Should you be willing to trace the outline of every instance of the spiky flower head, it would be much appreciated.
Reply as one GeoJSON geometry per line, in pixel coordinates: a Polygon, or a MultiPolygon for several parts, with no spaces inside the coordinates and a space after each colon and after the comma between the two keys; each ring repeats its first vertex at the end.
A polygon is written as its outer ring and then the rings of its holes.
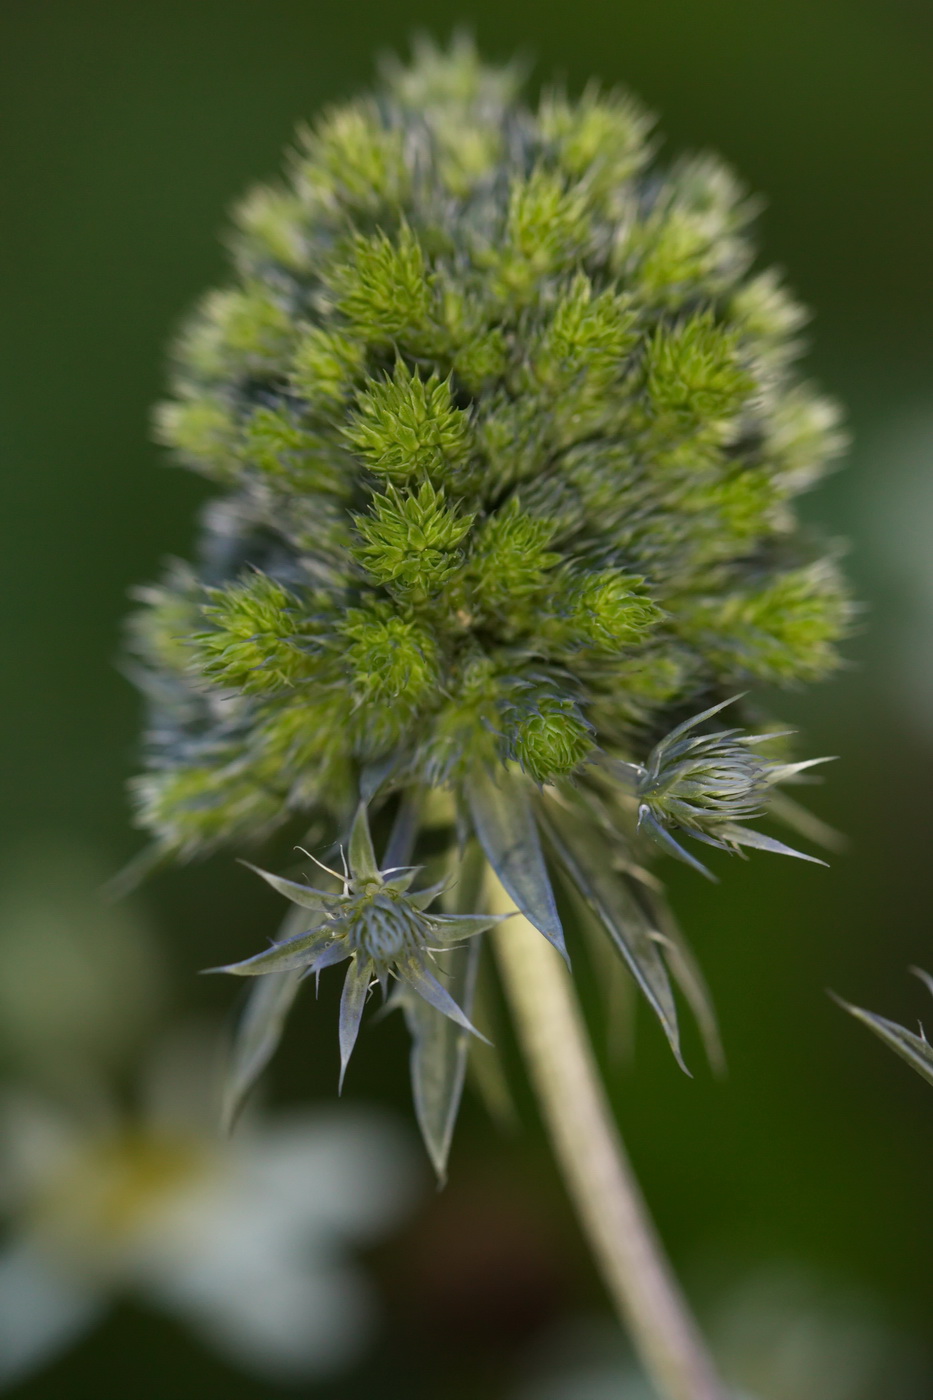
{"type": "MultiPolygon", "coordinates": [[[[833,669],[849,606],[830,553],[799,527],[791,506],[841,446],[834,409],[798,377],[794,364],[801,313],[773,274],[754,271],[747,227],[755,207],[728,169],[710,156],[653,165],[652,120],[629,95],[589,88],[578,101],[551,90],[534,106],[521,102],[517,69],[484,66],[466,41],[445,51],[422,44],[412,65],[388,64],[376,94],[333,109],[300,135],[281,182],[252,192],[237,211],[230,285],[205,298],[176,347],[172,399],[158,411],[158,433],[180,462],[216,481],[220,495],[205,513],[198,567],[171,571],[134,624],[134,643],[152,703],[147,772],[135,784],[138,818],[161,854],[186,856],[259,838],[288,820],[323,819],[346,832],[361,797],[379,807],[405,793],[449,793],[449,827],[467,847],[474,836],[521,910],[561,950],[564,942],[546,864],[556,859],[600,913],[676,1044],[676,1024],[657,941],[626,934],[618,905],[588,888],[638,841],[625,801],[607,783],[606,759],[637,765],[671,727],[749,683],[813,680],[833,669]]],[[[753,751],[735,737],[693,754],[706,765],[702,801],[680,761],[673,787],[648,778],[641,804],[660,833],[679,822],[721,845],[735,842],[720,818],[751,815],[765,786],[753,751]]]]}
{"type": "Polygon", "coordinates": [[[443,889],[442,883],[413,893],[410,888],[418,873],[418,867],[378,869],[365,807],[359,809],[350,836],[347,868],[342,876],[323,868],[343,884],[338,895],[258,870],[265,880],[300,909],[309,910],[311,927],[283,938],[264,951],[245,960],[213,970],[249,977],[288,972],[317,975],[326,968],[349,959],[340,1008],[341,1085],[356,1041],[366,998],[377,981],[386,994],[390,977],[396,979],[466,1031],[477,1034],[468,1018],[430,968],[431,956],[490,929],[502,917],[452,916],[429,911],[443,889]]]}
{"type": "Polygon", "coordinates": [[[610,765],[622,778],[632,776],[638,803],[638,826],[647,830],[663,848],[710,878],[710,872],[672,837],[671,829],[678,829],[700,841],[723,850],[736,851],[746,845],[823,863],[743,824],[765,813],[772,788],[827,759],[812,759],[791,763],[775,761],[756,752],[758,747],[786,736],[775,731],[749,735],[737,728],[705,733],[699,728],[732,701],[724,701],[679,724],[654,747],[645,766],[620,763],[610,765]]]}

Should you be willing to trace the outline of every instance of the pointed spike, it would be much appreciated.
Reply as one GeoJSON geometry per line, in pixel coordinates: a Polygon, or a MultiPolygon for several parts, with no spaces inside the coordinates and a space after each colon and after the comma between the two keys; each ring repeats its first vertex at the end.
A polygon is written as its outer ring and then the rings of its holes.
{"type": "Polygon", "coordinates": [[[496,783],[485,768],[478,768],[467,785],[467,794],[475,831],[486,857],[506,891],[527,919],[555,946],[569,966],[564,937],[529,797],[527,780],[505,769],[496,783]]]}
{"type": "Polygon", "coordinates": [[[664,737],[656,747],[658,751],[667,751],[668,746],[674,741],[725,708],[741,700],[747,692],[742,692],[710,707],[679,724],[664,737]]]}
{"type": "Polygon", "coordinates": [[[742,825],[728,824],[719,828],[722,838],[726,841],[772,853],[789,856],[826,867],[828,863],[818,858],[797,850],[774,838],[742,825]]]}
{"type": "Polygon", "coordinates": [[[357,810],[349,840],[349,861],[351,874],[354,880],[369,880],[378,879],[380,874],[375,854],[369,826],[367,809],[365,803],[361,803],[357,810]]]}
{"type": "Polygon", "coordinates": [[[353,958],[347,972],[340,1000],[338,1034],[341,1060],[338,1089],[341,1094],[347,1067],[358,1036],[363,1011],[371,982],[372,969],[368,962],[361,964],[358,958],[353,958]]]}
{"type": "Polygon", "coordinates": [[[678,1065],[688,1073],[681,1051],[677,1012],[667,968],[657,943],[653,927],[627,880],[608,866],[592,837],[592,830],[580,811],[566,810],[547,800],[542,803],[542,826],[558,865],[570,887],[594,914],[659,1020],[678,1065]]]}
{"type": "Polygon", "coordinates": [[[381,872],[386,887],[401,892],[406,892],[414,880],[424,867],[420,866],[412,866],[405,868],[395,868],[381,872]]]}
{"type": "Polygon", "coordinates": [[[799,773],[822,764],[833,761],[837,761],[838,756],[824,756],[790,763],[777,766],[767,775],[767,783],[772,784],[783,782],[794,777],[799,773]]]}
{"type": "Polygon", "coordinates": [[[314,961],[316,953],[330,941],[330,934],[322,931],[321,925],[277,943],[259,953],[237,963],[203,969],[203,975],[223,973],[241,976],[258,976],[268,973],[288,971],[306,967],[314,961]]]}
{"type": "Polygon", "coordinates": [[[447,990],[418,958],[413,955],[397,964],[398,973],[404,982],[430,1005],[464,1029],[488,1044],[488,1040],[475,1028],[447,990]]]}
{"type": "Polygon", "coordinates": [[[298,970],[261,977],[252,983],[236,1027],[224,1088],[221,1114],[222,1130],[228,1134],[232,1132],[250,1091],[277,1049],[288,1013],[298,991],[302,977],[298,970]]]}
{"type": "Polygon", "coordinates": [[[258,875],[279,893],[283,895],[296,905],[321,912],[326,908],[325,901],[329,897],[325,892],[273,874],[245,860],[238,862],[258,875]]]}
{"type": "Polygon", "coordinates": [[[638,825],[640,829],[646,828],[651,836],[671,855],[680,860],[714,883],[718,883],[718,878],[696,858],[676,841],[673,837],[653,816],[644,804],[639,809],[638,825]]]}
{"type": "Polygon", "coordinates": [[[864,1024],[929,1083],[933,1084],[933,1048],[922,1034],[918,1036],[897,1023],[849,1003],[830,991],[829,995],[844,1009],[864,1024]]]}
{"type": "Polygon", "coordinates": [[[436,932],[445,945],[475,936],[514,916],[510,914],[488,916],[482,915],[447,915],[429,916],[432,931],[436,932]]]}

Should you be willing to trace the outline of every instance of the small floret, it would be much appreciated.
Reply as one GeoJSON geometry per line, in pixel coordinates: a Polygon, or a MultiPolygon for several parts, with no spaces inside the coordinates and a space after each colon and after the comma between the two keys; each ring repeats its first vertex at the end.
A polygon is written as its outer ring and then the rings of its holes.
{"type": "Polygon", "coordinates": [[[210,970],[250,977],[294,971],[309,975],[349,959],[340,1007],[339,1028],[341,1086],[357,1038],[364,1007],[371,987],[378,982],[386,993],[390,977],[397,979],[442,1014],[474,1035],[479,1034],[431,969],[432,954],[480,934],[500,922],[503,916],[445,915],[429,911],[444,887],[437,885],[413,893],[410,888],[420,870],[416,867],[380,870],[376,862],[365,807],[359,808],[349,842],[349,866],[344,876],[331,873],[343,886],[339,895],[302,885],[253,867],[271,886],[297,906],[308,910],[309,929],[275,943],[272,947],[241,962],[210,970]]]}

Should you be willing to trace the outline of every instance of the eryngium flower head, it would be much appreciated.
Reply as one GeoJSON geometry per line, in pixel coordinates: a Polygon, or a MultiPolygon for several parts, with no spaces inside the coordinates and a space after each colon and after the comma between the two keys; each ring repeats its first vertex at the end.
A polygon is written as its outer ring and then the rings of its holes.
{"type": "MultiPolygon", "coordinates": [[[[297,904],[278,945],[228,970],[256,977],[237,1032],[227,1098],[230,1118],[272,1053],[303,974],[348,959],[339,1038],[345,1067],[369,986],[390,977],[411,1033],[415,1109],[435,1167],[443,1175],[471,1045],[467,1016],[485,1023],[478,975],[486,866],[525,917],[567,956],[550,870],[560,869],[635,979],[680,1059],[676,981],[716,1055],[714,1018],[684,942],[643,862],[635,819],[673,854],[690,860],[671,833],[681,829],[717,847],[789,849],[743,825],[790,765],[769,765],[738,732],[694,733],[742,683],[813,680],[832,669],[850,608],[829,552],[798,526],[792,505],[840,447],[835,411],[794,370],[801,313],[772,273],[754,272],[747,226],[755,208],[730,172],[708,156],[651,166],[650,119],[629,96],[588,89],[578,102],[551,91],[534,107],[521,103],[516,71],[483,66],[467,43],[443,52],[423,45],[411,67],[390,66],[376,95],[332,110],[300,137],[281,184],[255,191],[237,211],[231,284],[205,298],[176,349],[172,400],[158,411],[159,434],[181,462],[216,481],[220,494],[205,514],[197,567],[174,566],[133,622],[138,671],[152,701],[147,772],[135,783],[140,823],[155,837],[154,855],[189,855],[260,837],[292,817],[347,833],[362,802],[394,822],[382,866],[355,858],[339,896],[267,878],[297,904]],[[419,849],[458,872],[457,906],[479,923],[436,917],[409,884],[419,849]]],[[[812,830],[785,798],[783,815],[812,830]]]]}
{"type": "Polygon", "coordinates": [[[711,733],[695,731],[731,702],[723,701],[677,726],[654,747],[645,766],[616,763],[610,766],[623,777],[633,777],[638,804],[638,826],[648,831],[663,848],[710,878],[710,872],[670,835],[672,827],[719,849],[736,851],[747,845],[816,862],[813,858],[742,824],[764,814],[773,785],[827,760],[813,759],[790,763],[772,761],[756,752],[758,746],[785,736],[776,732],[748,735],[736,727],[711,733]]]}
{"type": "Polygon", "coordinates": [[[483,66],[467,44],[422,49],[412,67],[390,66],[377,95],[333,109],[300,136],[281,183],[254,191],[237,210],[232,280],[204,300],[176,348],[172,399],[158,411],[158,432],[180,461],[216,481],[222,493],[206,513],[198,567],[171,571],[133,628],[152,699],[148,771],[136,784],[139,819],[165,851],[185,855],[261,834],[293,814],[323,807],[345,824],[357,803],[360,770],[460,789],[478,765],[518,764],[537,785],[576,775],[597,751],[635,758],[673,722],[745,682],[810,680],[832,669],[848,606],[833,564],[797,526],[791,504],[840,446],[833,409],[798,378],[793,366],[801,314],[772,273],[753,272],[747,226],[755,207],[726,167],[705,156],[652,166],[651,120],[629,96],[589,89],[578,102],[552,90],[534,108],[519,101],[516,72],[483,66]]]}
{"type": "Polygon", "coordinates": [[[350,959],[340,1004],[339,1037],[341,1056],[340,1085],[358,1035],[363,1010],[371,987],[379,981],[385,994],[391,976],[467,1031],[477,1034],[466,1015],[429,967],[433,953],[452,947],[492,927],[502,917],[450,916],[428,911],[443,890],[441,884],[414,893],[409,889],[418,873],[418,867],[380,870],[375,857],[365,807],[360,807],[351,832],[348,855],[349,866],[342,880],[343,892],[335,895],[258,870],[266,881],[298,907],[311,911],[310,928],[279,940],[269,948],[245,960],[213,970],[249,977],[300,971],[303,975],[318,974],[325,968],[350,959]]]}

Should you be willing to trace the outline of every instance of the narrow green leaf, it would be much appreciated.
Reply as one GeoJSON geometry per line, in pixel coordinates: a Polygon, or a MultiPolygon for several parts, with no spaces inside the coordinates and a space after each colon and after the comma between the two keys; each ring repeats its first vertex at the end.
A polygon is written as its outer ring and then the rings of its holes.
{"type": "Polygon", "coordinates": [[[442,945],[447,946],[462,940],[471,938],[477,934],[482,933],[512,916],[507,914],[494,916],[476,915],[444,915],[430,916],[432,931],[436,933],[442,945]]]}
{"type": "Polygon", "coordinates": [[[356,880],[371,880],[380,877],[369,827],[366,804],[361,803],[356,814],[349,838],[349,863],[352,876],[356,880]]]}
{"type": "Polygon", "coordinates": [[[670,972],[676,984],[684,996],[696,1020],[710,1066],[717,1073],[725,1073],[726,1062],[716,1014],[708,986],[691,949],[678,925],[663,893],[641,887],[640,893],[650,912],[650,916],[657,930],[670,972]]]}
{"type": "Polygon", "coordinates": [[[826,866],[826,862],[818,858],[799,851],[754,829],[739,824],[725,824],[718,828],[717,835],[721,835],[724,841],[768,852],[790,856],[809,862],[826,866]]]}
{"type": "MultiPolygon", "coordinates": [[[[231,1132],[248,1095],[277,1049],[287,1017],[302,982],[302,968],[258,978],[250,985],[235,1028],[226,1072],[221,1109],[223,1131],[231,1132]]],[[[285,917],[280,930],[280,941],[300,930],[306,916],[299,907],[291,907],[285,917]]]]}
{"type": "MultiPolygon", "coordinates": [[[[259,953],[237,963],[205,969],[205,973],[226,973],[241,976],[261,976],[265,974],[297,970],[312,970],[317,955],[323,952],[333,942],[331,931],[318,926],[277,943],[259,953]]],[[[348,955],[341,952],[341,957],[348,955]]]]}
{"type": "Polygon", "coordinates": [[[868,1027],[891,1049],[906,1061],[928,1082],[933,1084],[933,1048],[921,1030],[921,1035],[914,1034],[899,1024],[851,1004],[832,994],[837,1003],[868,1027]]]}
{"type": "Polygon", "coordinates": [[[339,1091],[341,1093],[348,1063],[357,1039],[363,1011],[372,979],[372,970],[368,961],[363,962],[357,957],[350,962],[342,992],[339,1011],[338,1034],[341,1060],[339,1082],[339,1091]]]}
{"type": "Polygon", "coordinates": [[[466,791],[476,834],[488,860],[502,884],[521,912],[557,949],[569,964],[563,933],[528,793],[527,783],[522,777],[503,768],[496,782],[484,767],[478,766],[469,780],[466,791]]]}
{"type": "Polygon", "coordinates": [[[236,1029],[225,1081],[221,1114],[224,1132],[232,1131],[246,1098],[278,1047],[287,1017],[302,981],[302,969],[264,976],[251,984],[236,1029]]]}
{"type": "MultiPolygon", "coordinates": [[[[406,987],[403,993],[404,1012],[412,1040],[410,1068],[416,1117],[430,1158],[440,1183],[444,1182],[452,1137],[461,1100],[471,1037],[465,1029],[406,987]]],[[[469,1017],[472,1009],[479,944],[478,940],[468,945],[445,951],[437,956],[436,965],[451,995],[469,1017]]]]}
{"type": "Polygon", "coordinates": [[[296,905],[322,913],[326,912],[328,899],[333,897],[321,891],[283,877],[274,875],[247,861],[239,862],[257,874],[279,893],[296,905]]]}
{"type": "Polygon", "coordinates": [[[416,993],[436,1010],[471,1034],[480,1035],[467,1016],[448,991],[417,956],[413,955],[406,958],[397,960],[396,967],[399,977],[416,993]]]}
{"type": "Polygon", "coordinates": [[[638,823],[640,830],[646,830],[667,853],[678,859],[714,883],[718,883],[718,878],[691,853],[677,842],[668,830],[655,819],[646,806],[639,807],[638,823]]]}
{"type": "Polygon", "coordinates": [[[681,1054],[676,1008],[667,968],[647,916],[626,886],[624,879],[612,871],[601,855],[603,844],[594,840],[581,810],[571,811],[552,801],[543,800],[539,810],[543,830],[557,862],[574,888],[600,920],[661,1023],[677,1062],[688,1073],[681,1054]]]}

